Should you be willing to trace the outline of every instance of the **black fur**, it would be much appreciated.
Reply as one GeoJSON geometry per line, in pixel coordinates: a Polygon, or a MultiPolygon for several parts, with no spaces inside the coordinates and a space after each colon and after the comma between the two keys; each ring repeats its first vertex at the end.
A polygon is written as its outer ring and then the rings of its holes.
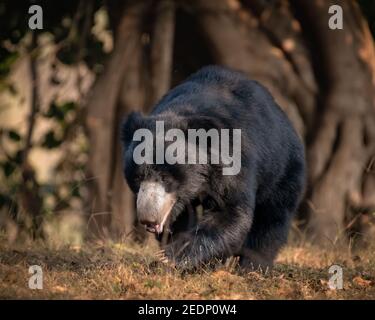
{"type": "Polygon", "coordinates": [[[216,66],[208,66],[194,74],[162,98],[149,116],[144,117],[137,113],[131,114],[123,125],[124,160],[125,176],[132,190],[136,193],[142,180],[153,179],[162,181],[168,190],[177,190],[178,202],[173,209],[172,220],[176,224],[187,212],[186,208],[199,198],[203,201],[204,213],[202,220],[194,227],[182,232],[174,231],[169,243],[165,249],[167,256],[183,267],[197,266],[215,259],[224,259],[233,255],[239,255],[241,264],[246,267],[271,266],[279,250],[286,241],[291,220],[304,190],[305,176],[304,148],[290,122],[268,91],[260,84],[247,78],[244,74],[216,66]],[[132,135],[137,128],[154,128],[156,120],[164,120],[167,127],[184,129],[193,128],[242,129],[242,167],[240,173],[234,176],[222,176],[221,165],[136,165],[132,159],[132,151],[135,145],[132,141],[132,135]]]}

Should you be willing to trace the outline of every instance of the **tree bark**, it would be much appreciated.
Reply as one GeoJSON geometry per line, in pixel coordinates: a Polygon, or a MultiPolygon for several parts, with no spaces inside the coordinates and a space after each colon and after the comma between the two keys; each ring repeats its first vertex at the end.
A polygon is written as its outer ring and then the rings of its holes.
{"type": "Polygon", "coordinates": [[[120,140],[121,134],[120,130],[123,120],[128,113],[132,111],[142,111],[145,104],[145,81],[142,76],[144,72],[143,63],[143,45],[141,40],[142,34],[140,28],[132,30],[135,43],[134,50],[129,58],[132,62],[124,71],[124,75],[121,86],[121,91],[118,98],[117,107],[116,120],[115,118],[116,125],[114,137],[115,145],[114,151],[115,157],[113,176],[111,176],[112,185],[110,189],[111,197],[109,198],[111,211],[111,235],[116,238],[121,238],[125,240],[136,238],[135,227],[136,220],[134,195],[127,184],[124,178],[123,163],[123,159],[122,155],[124,151],[120,140]]]}
{"type": "Polygon", "coordinates": [[[118,100],[125,71],[132,63],[136,53],[139,40],[139,29],[141,28],[145,6],[146,2],[130,2],[124,9],[117,31],[117,37],[115,40],[114,50],[103,73],[99,76],[91,92],[87,106],[87,124],[90,142],[89,167],[90,176],[94,178],[91,188],[91,216],[89,222],[89,228],[98,235],[102,235],[107,236],[110,223],[110,218],[111,209],[109,196],[113,181],[112,180],[117,151],[115,142],[118,137],[115,137],[117,121],[116,117],[117,113],[118,100]]]}
{"type": "MultiPolygon", "coordinates": [[[[334,243],[341,240],[345,240],[344,233],[346,226],[344,225],[345,217],[350,207],[351,194],[360,194],[363,173],[375,141],[372,135],[370,144],[365,143],[365,118],[373,119],[374,109],[373,98],[374,88],[372,82],[373,76],[370,64],[361,57],[361,51],[369,45],[365,30],[369,28],[363,21],[360,10],[354,1],[293,1],[304,19],[306,27],[312,32],[313,49],[320,53],[317,57],[320,67],[318,71],[324,76],[325,82],[320,84],[324,96],[321,114],[317,114],[315,123],[316,133],[308,147],[309,181],[310,188],[307,200],[309,204],[310,218],[309,225],[316,239],[324,243],[326,239],[334,243]],[[344,14],[344,30],[330,30],[327,23],[329,19],[328,8],[335,3],[342,6],[344,14]]],[[[371,126],[375,124],[372,119],[371,126]]]]}
{"type": "Polygon", "coordinates": [[[170,89],[173,63],[173,47],[174,39],[175,17],[175,3],[171,0],[162,0],[157,2],[156,12],[156,16],[151,39],[151,60],[150,64],[151,72],[151,89],[148,107],[148,110],[170,89]]]}
{"type": "Polygon", "coordinates": [[[247,10],[237,1],[219,1],[221,2],[211,1],[195,0],[191,2],[197,15],[202,31],[205,34],[211,48],[215,63],[224,65],[239,70],[246,72],[251,78],[259,81],[267,87],[284,110],[288,115],[300,135],[304,137],[305,129],[301,115],[298,110],[296,103],[293,99],[294,92],[297,90],[298,82],[292,67],[279,48],[273,46],[264,33],[259,28],[259,22],[255,16],[247,10]]]}

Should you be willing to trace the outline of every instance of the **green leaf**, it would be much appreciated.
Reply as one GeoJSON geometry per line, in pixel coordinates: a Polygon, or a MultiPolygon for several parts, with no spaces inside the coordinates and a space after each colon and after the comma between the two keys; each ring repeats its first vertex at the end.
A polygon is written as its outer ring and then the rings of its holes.
{"type": "Polygon", "coordinates": [[[13,159],[13,160],[16,164],[21,165],[23,160],[23,150],[18,150],[20,151],[17,151],[13,159]]]}
{"type": "Polygon", "coordinates": [[[68,102],[64,104],[61,107],[61,109],[65,116],[68,112],[75,110],[77,106],[76,107],[76,103],[72,102],[68,102]]]}
{"type": "Polygon", "coordinates": [[[50,118],[55,118],[60,121],[64,119],[64,114],[57,104],[55,102],[51,103],[51,104],[49,109],[45,115],[45,117],[50,118]]]}
{"type": "Polygon", "coordinates": [[[54,131],[50,130],[46,135],[42,144],[42,146],[48,149],[52,149],[57,147],[60,146],[63,141],[56,138],[54,131]]]}
{"type": "Polygon", "coordinates": [[[5,176],[8,177],[15,171],[16,167],[15,165],[8,161],[7,161],[2,164],[3,171],[5,176]]]}
{"type": "Polygon", "coordinates": [[[8,137],[12,140],[18,142],[21,140],[21,136],[15,131],[14,130],[10,130],[9,132],[8,130],[8,137]]]}
{"type": "Polygon", "coordinates": [[[2,47],[0,47],[0,58],[1,56],[0,65],[0,77],[4,77],[8,75],[14,62],[16,61],[18,57],[18,53],[14,52],[11,52],[6,49],[2,47]]]}
{"type": "Polygon", "coordinates": [[[52,102],[48,111],[45,115],[45,117],[50,118],[54,118],[59,121],[63,121],[68,113],[73,110],[77,107],[75,103],[73,102],[67,102],[62,104],[58,104],[54,101],[53,104],[52,102]]]}

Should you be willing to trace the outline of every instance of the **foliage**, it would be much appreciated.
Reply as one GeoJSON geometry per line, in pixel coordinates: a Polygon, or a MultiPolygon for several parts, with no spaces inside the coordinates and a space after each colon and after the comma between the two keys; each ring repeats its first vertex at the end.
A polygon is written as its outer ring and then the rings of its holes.
{"type": "MultiPolygon", "coordinates": [[[[27,145],[27,132],[22,128],[0,129],[0,211],[22,220],[22,204],[25,197],[40,198],[42,202],[39,212],[33,212],[34,215],[44,215],[74,207],[74,199],[82,200],[82,190],[84,186],[84,172],[87,155],[87,145],[83,123],[83,108],[82,103],[84,96],[79,101],[58,101],[54,98],[46,112],[38,109],[34,117],[38,120],[45,119],[53,124],[41,140],[32,139],[29,151],[27,145]],[[25,154],[39,148],[52,151],[59,149],[63,151],[64,155],[55,168],[55,179],[47,183],[38,181],[38,177],[33,172],[31,180],[25,181],[25,154]]],[[[56,48],[56,63],[74,67],[83,63],[93,71],[99,70],[107,54],[103,48],[103,43],[92,31],[95,15],[99,10],[103,10],[103,1],[82,1],[69,0],[65,1],[6,1],[0,3],[0,90],[18,96],[14,86],[9,77],[12,68],[19,58],[28,54],[38,59],[39,51],[35,51],[30,40],[32,31],[37,38],[43,35],[49,35],[56,48]],[[31,31],[28,27],[28,9],[33,3],[41,6],[43,10],[43,30],[31,31]]],[[[58,86],[60,83],[51,78],[51,83],[58,86]]],[[[37,49],[44,45],[37,41],[37,49]]],[[[0,110],[4,107],[0,102],[0,110]]],[[[33,169],[28,165],[27,170],[33,169]]]]}

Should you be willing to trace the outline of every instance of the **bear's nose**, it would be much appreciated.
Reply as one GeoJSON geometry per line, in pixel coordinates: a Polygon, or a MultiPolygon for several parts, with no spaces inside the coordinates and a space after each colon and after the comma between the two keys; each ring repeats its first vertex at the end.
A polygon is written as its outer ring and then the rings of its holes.
{"type": "Polygon", "coordinates": [[[153,226],[151,225],[156,225],[156,221],[154,220],[152,221],[147,219],[144,219],[140,220],[140,223],[144,225],[148,225],[153,226]]]}
{"type": "Polygon", "coordinates": [[[159,214],[159,213],[163,206],[165,195],[165,191],[162,185],[158,184],[154,182],[142,182],[137,197],[137,202],[136,204],[138,217],[140,222],[145,221],[144,225],[150,222],[151,223],[155,223],[159,214]]]}

